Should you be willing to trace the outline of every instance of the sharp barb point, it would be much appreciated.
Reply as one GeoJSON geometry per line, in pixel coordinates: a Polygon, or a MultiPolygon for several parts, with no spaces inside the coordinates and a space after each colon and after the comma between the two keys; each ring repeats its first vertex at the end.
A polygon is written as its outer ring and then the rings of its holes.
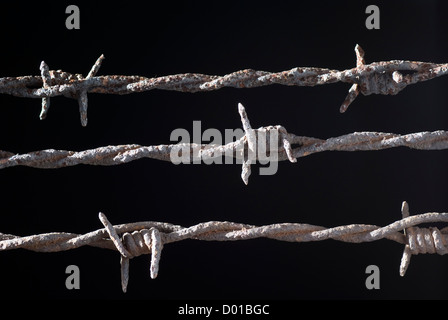
{"type": "MultiPolygon", "coordinates": [[[[403,234],[400,232],[404,224],[409,228],[414,228],[419,232],[419,237],[434,237],[429,241],[418,241],[411,245],[406,243],[400,266],[400,275],[404,277],[412,256],[419,253],[436,253],[440,255],[447,254],[448,249],[442,238],[447,236],[448,230],[434,228],[417,228],[419,224],[448,222],[448,213],[437,213],[433,212],[416,215],[399,220],[383,227],[363,224],[352,224],[328,228],[302,223],[288,223],[259,226],[243,224],[225,221],[213,221],[201,223],[190,227],[185,227],[159,222],[150,221],[125,224],[113,227],[101,211],[99,217],[110,236],[108,240],[104,228],[82,235],[63,233],[49,233],[38,235],[22,237],[0,233],[0,251],[22,248],[39,252],[55,252],[78,248],[85,245],[115,249],[120,247],[113,242],[117,239],[117,232],[123,233],[123,239],[127,236],[128,240],[123,241],[130,245],[130,250],[144,250],[135,254],[151,254],[150,277],[157,278],[161,253],[165,243],[171,243],[189,239],[208,241],[230,241],[266,238],[290,242],[300,242],[321,241],[331,239],[350,243],[370,242],[382,239],[386,239],[399,243],[403,243],[403,234]]],[[[121,278],[122,290],[126,293],[129,277],[129,259],[134,256],[125,257],[121,254],[121,278]]]]}

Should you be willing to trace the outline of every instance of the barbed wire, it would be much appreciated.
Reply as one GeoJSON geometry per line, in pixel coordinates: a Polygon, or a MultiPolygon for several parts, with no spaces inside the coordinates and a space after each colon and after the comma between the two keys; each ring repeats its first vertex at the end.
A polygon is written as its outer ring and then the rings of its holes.
{"type": "Polygon", "coordinates": [[[151,254],[150,277],[154,279],[158,274],[161,255],[164,245],[188,239],[208,241],[232,241],[265,238],[290,242],[304,242],[321,241],[331,239],[344,242],[355,243],[369,242],[385,239],[405,245],[399,271],[400,275],[404,276],[409,265],[412,255],[429,253],[443,255],[448,253],[448,226],[440,230],[436,227],[420,228],[416,226],[425,223],[448,222],[448,213],[439,213],[433,212],[410,216],[408,203],[404,201],[401,208],[402,219],[383,227],[363,224],[352,224],[329,228],[314,225],[299,223],[283,223],[259,226],[223,221],[213,221],[202,223],[189,227],[184,227],[168,223],[148,221],[116,225],[112,225],[103,213],[99,213],[99,218],[104,228],[81,235],[72,233],[60,232],[54,232],[22,237],[13,235],[0,233],[0,251],[10,250],[19,248],[38,252],[59,252],[78,248],[84,246],[89,246],[109,249],[119,251],[121,258],[121,282],[122,290],[126,292],[129,279],[129,260],[140,255],[151,254]]]}
{"type": "Polygon", "coordinates": [[[251,165],[257,160],[281,161],[288,160],[294,163],[298,158],[325,151],[367,151],[380,150],[398,147],[404,147],[421,150],[437,150],[448,149],[448,132],[441,130],[430,132],[421,132],[402,135],[393,133],[371,132],[356,132],[324,140],[318,138],[299,136],[287,132],[283,126],[268,126],[253,130],[243,105],[239,103],[238,107],[245,134],[235,141],[224,145],[189,143],[182,143],[166,145],[146,146],[135,144],[111,146],[106,146],[77,152],[73,151],[48,149],[22,154],[15,154],[11,152],[0,150],[0,169],[16,166],[25,166],[37,168],[60,168],[82,164],[87,165],[99,165],[104,166],[117,165],[144,158],[148,158],[166,161],[173,161],[172,156],[181,154],[183,159],[193,162],[203,160],[212,160],[224,156],[234,157],[242,163],[242,170],[241,177],[246,185],[251,174],[251,165]],[[271,137],[274,133],[277,140],[272,144],[271,137]],[[272,153],[276,153],[276,157],[272,157],[272,153]],[[270,157],[260,155],[270,154],[270,157]],[[264,152],[256,152],[262,149],[264,152]]]}
{"type": "Polygon", "coordinates": [[[193,92],[217,90],[224,87],[243,88],[250,88],[277,84],[291,86],[311,86],[342,82],[352,84],[347,95],[340,108],[341,113],[345,112],[349,106],[359,94],[368,95],[372,94],[395,95],[409,85],[428,80],[447,74],[448,70],[448,64],[400,60],[383,61],[365,64],[364,52],[360,45],[355,45],[356,67],[342,71],[313,67],[298,67],[280,72],[271,72],[248,69],[238,71],[222,76],[193,73],[188,73],[149,78],[141,76],[110,75],[106,76],[96,76],[105,55],[99,57],[86,77],[81,74],[73,74],[59,70],[50,70],[47,64],[43,60],[40,66],[41,76],[0,77],[0,93],[29,98],[42,98],[41,120],[47,116],[51,97],[60,96],[77,99],[79,104],[81,122],[82,126],[87,126],[88,93],[116,94],[120,95],[146,91],[156,89],[186,92],[193,92]]]}
{"type": "MultiPolygon", "coordinates": [[[[162,251],[165,244],[190,239],[209,241],[230,241],[266,238],[291,242],[305,242],[331,239],[344,242],[357,243],[388,239],[405,245],[400,266],[400,275],[404,277],[412,255],[428,253],[447,254],[448,228],[418,228],[419,224],[425,223],[448,222],[448,213],[428,213],[410,216],[407,202],[402,203],[402,219],[383,227],[363,224],[353,224],[329,228],[301,223],[285,223],[257,226],[225,221],[210,221],[187,227],[160,222],[151,221],[112,225],[103,213],[98,214],[104,228],[84,234],[54,232],[23,237],[0,233],[0,251],[20,248],[40,252],[55,252],[90,246],[115,250],[121,254],[121,288],[126,292],[129,279],[129,259],[145,254],[151,254],[150,277],[157,278],[162,251]]],[[[43,60],[40,66],[41,76],[5,77],[0,79],[0,93],[29,98],[42,98],[41,119],[45,119],[48,113],[51,97],[64,96],[78,100],[82,126],[87,126],[88,93],[117,94],[127,94],[157,89],[190,92],[217,90],[224,87],[249,88],[276,84],[292,86],[311,86],[342,82],[352,84],[339,112],[344,113],[360,92],[364,95],[376,94],[395,95],[409,85],[428,80],[447,74],[448,64],[400,60],[385,61],[365,64],[364,53],[360,46],[356,45],[356,67],[342,71],[311,67],[299,67],[277,73],[247,69],[220,76],[189,73],[152,78],[116,75],[96,77],[105,55],[100,56],[86,76],[51,70],[43,60]]],[[[193,161],[230,156],[242,162],[242,179],[247,185],[253,163],[261,158],[257,150],[262,149],[268,154],[277,154],[269,161],[284,161],[296,162],[298,158],[325,151],[357,151],[380,150],[397,147],[405,147],[421,150],[437,150],[448,149],[448,131],[421,132],[402,135],[382,132],[357,132],[327,139],[300,136],[290,133],[281,125],[252,128],[244,107],[239,103],[238,108],[245,135],[235,141],[224,145],[193,143],[185,143],[145,146],[134,144],[101,147],[77,152],[73,151],[48,149],[22,154],[0,150],[0,169],[16,166],[25,166],[37,168],[58,168],[82,164],[89,165],[117,165],[144,158],[149,158],[172,162],[172,155],[176,154],[193,161]]]]}

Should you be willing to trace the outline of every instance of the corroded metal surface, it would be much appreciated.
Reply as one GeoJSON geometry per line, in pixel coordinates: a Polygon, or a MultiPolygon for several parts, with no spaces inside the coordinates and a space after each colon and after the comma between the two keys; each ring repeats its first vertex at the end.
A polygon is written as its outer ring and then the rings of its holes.
{"type": "Polygon", "coordinates": [[[72,233],[56,232],[22,237],[0,233],[0,251],[16,249],[20,248],[40,252],[55,252],[73,249],[83,246],[92,246],[119,251],[121,258],[121,280],[122,290],[126,293],[129,277],[129,260],[143,254],[151,254],[150,274],[153,279],[157,277],[163,245],[188,239],[211,241],[233,241],[266,238],[290,242],[300,242],[321,241],[331,239],[339,241],[354,243],[370,242],[385,239],[397,242],[405,245],[400,268],[400,275],[404,276],[409,265],[411,256],[426,253],[443,255],[448,253],[448,226],[440,230],[435,227],[418,229],[417,225],[424,223],[448,222],[448,213],[427,213],[409,216],[409,208],[407,202],[402,202],[402,219],[394,222],[384,227],[374,225],[358,224],[345,225],[331,228],[299,223],[285,223],[262,226],[257,226],[224,221],[211,221],[187,227],[152,221],[116,225],[112,225],[103,213],[99,213],[99,219],[105,228],[81,235],[72,233]]]}
{"type": "Polygon", "coordinates": [[[111,146],[106,146],[77,152],[72,151],[48,149],[24,154],[15,154],[11,152],[0,150],[0,169],[16,166],[25,166],[37,168],[59,168],[83,164],[88,165],[100,165],[104,166],[117,165],[144,158],[148,158],[172,162],[171,153],[188,150],[190,162],[206,159],[210,159],[230,155],[242,162],[242,179],[246,185],[251,173],[250,167],[252,163],[259,159],[258,148],[265,148],[267,153],[278,152],[277,157],[268,159],[272,161],[285,161],[296,162],[298,158],[325,151],[367,151],[380,150],[398,147],[405,147],[420,150],[437,150],[448,149],[448,131],[421,132],[402,135],[393,133],[373,132],[356,132],[337,137],[327,139],[299,136],[287,132],[283,126],[270,126],[252,129],[245,108],[239,103],[239,111],[245,134],[237,141],[222,145],[197,144],[193,143],[150,146],[143,146],[135,144],[111,146]],[[278,139],[278,145],[272,148],[269,136],[269,132],[276,132],[278,139]],[[260,145],[259,136],[264,135],[264,145],[260,145]]]}
{"type": "Polygon", "coordinates": [[[41,63],[41,76],[4,77],[0,79],[0,93],[22,97],[42,99],[42,109],[40,118],[44,119],[48,111],[50,97],[61,96],[78,99],[80,106],[81,122],[83,126],[87,126],[87,93],[116,94],[120,95],[146,91],[155,89],[188,92],[195,92],[217,90],[224,87],[243,88],[250,88],[276,84],[291,86],[311,86],[342,82],[352,84],[348,95],[342,104],[340,111],[345,112],[350,104],[354,101],[358,94],[368,95],[372,94],[395,95],[409,85],[428,80],[444,75],[448,72],[448,64],[441,64],[401,60],[384,61],[365,64],[364,52],[360,46],[356,45],[355,49],[357,61],[356,67],[342,71],[313,67],[297,67],[283,72],[271,72],[248,69],[237,71],[223,76],[189,73],[170,75],[152,78],[140,76],[111,75],[105,76],[96,76],[104,58],[104,54],[97,60],[85,78],[80,74],[71,74],[60,70],[54,71],[49,69],[45,62],[41,63]]]}

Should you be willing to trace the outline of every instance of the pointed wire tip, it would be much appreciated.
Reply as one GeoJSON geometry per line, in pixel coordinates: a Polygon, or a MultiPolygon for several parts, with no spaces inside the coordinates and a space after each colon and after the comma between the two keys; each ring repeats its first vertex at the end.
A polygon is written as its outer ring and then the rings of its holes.
{"type": "Polygon", "coordinates": [[[402,214],[403,218],[408,217],[409,217],[409,206],[407,202],[405,201],[403,201],[401,209],[402,214]]]}
{"type": "Polygon", "coordinates": [[[50,84],[51,80],[51,77],[49,72],[49,68],[47,64],[43,61],[42,61],[40,65],[41,76],[42,78],[43,83],[43,87],[46,88],[52,84],[50,84]]]}
{"type": "Polygon", "coordinates": [[[151,256],[150,275],[151,279],[153,279],[157,278],[159,270],[159,266],[161,255],[161,254],[163,247],[163,243],[161,238],[160,233],[157,228],[152,228],[151,231],[151,256]]]}
{"type": "Polygon", "coordinates": [[[405,249],[404,249],[400,265],[399,272],[400,276],[403,277],[404,277],[409,266],[412,255],[409,245],[405,245],[405,249]]]}
{"type": "MultiPolygon", "coordinates": [[[[409,266],[412,255],[412,253],[410,247],[408,243],[408,239],[406,242],[401,261],[399,272],[401,277],[404,277],[409,266]]],[[[409,210],[409,206],[407,202],[403,201],[401,206],[402,218],[406,218],[410,216],[409,210]]],[[[404,234],[407,240],[406,232],[406,229],[404,229],[404,234]]]]}
{"type": "Polygon", "coordinates": [[[357,68],[361,67],[365,65],[365,58],[364,60],[365,53],[363,49],[357,44],[355,47],[355,51],[357,60],[357,68]]]}
{"type": "Polygon", "coordinates": [[[101,221],[103,221],[107,220],[107,219],[104,213],[100,212],[99,212],[98,216],[101,221]]]}
{"type": "Polygon", "coordinates": [[[243,105],[240,103],[238,103],[238,110],[240,114],[241,114],[245,113],[245,109],[243,105]]]}
{"type": "Polygon", "coordinates": [[[238,109],[243,127],[244,131],[247,133],[248,130],[252,129],[249,119],[244,107],[241,103],[238,103],[238,109]]]}
{"type": "Polygon", "coordinates": [[[349,90],[349,91],[345,99],[340,108],[340,113],[344,113],[353,102],[355,100],[359,93],[359,85],[356,83],[354,83],[349,90]]]}
{"type": "Polygon", "coordinates": [[[250,174],[251,176],[251,165],[250,161],[244,161],[242,167],[241,177],[245,185],[248,185],[250,174]]]}
{"type": "Polygon", "coordinates": [[[120,260],[121,270],[121,285],[123,293],[126,293],[129,280],[129,259],[122,256],[121,256],[120,260]]]}
{"type": "Polygon", "coordinates": [[[101,66],[103,59],[105,58],[103,54],[101,54],[101,55],[96,61],[89,72],[86,78],[87,79],[88,79],[95,76],[99,70],[101,66]]]}
{"type": "Polygon", "coordinates": [[[86,127],[88,122],[87,113],[86,111],[82,111],[80,115],[81,126],[86,127]]]}
{"type": "Polygon", "coordinates": [[[347,110],[349,105],[345,104],[342,104],[339,111],[341,113],[345,113],[347,110]]]}
{"type": "Polygon", "coordinates": [[[363,51],[362,47],[358,44],[355,45],[355,50],[356,52],[360,52],[360,53],[364,54],[364,49],[363,51]]]}

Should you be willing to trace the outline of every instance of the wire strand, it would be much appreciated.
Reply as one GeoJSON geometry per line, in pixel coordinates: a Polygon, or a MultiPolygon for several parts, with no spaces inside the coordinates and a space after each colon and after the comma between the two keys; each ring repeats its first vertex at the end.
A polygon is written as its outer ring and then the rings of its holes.
{"type": "Polygon", "coordinates": [[[355,243],[369,242],[385,239],[405,245],[400,268],[400,275],[404,276],[409,265],[411,256],[426,253],[443,255],[448,253],[448,226],[440,230],[434,227],[428,228],[418,228],[417,225],[425,223],[448,222],[448,213],[427,213],[409,216],[409,207],[406,201],[402,203],[402,219],[383,227],[374,225],[358,224],[345,225],[330,228],[302,223],[280,223],[262,226],[251,225],[225,221],[211,221],[197,224],[190,227],[184,227],[167,223],[149,221],[117,225],[112,225],[103,213],[99,213],[99,219],[105,227],[101,229],[81,235],[72,233],[59,232],[47,233],[23,237],[0,233],[0,251],[11,250],[20,248],[38,252],[56,252],[74,249],[84,246],[90,246],[119,251],[121,258],[122,289],[126,293],[129,277],[129,260],[143,254],[151,254],[150,276],[154,279],[158,274],[162,248],[167,244],[190,239],[206,241],[233,241],[265,238],[290,242],[303,242],[322,241],[331,239],[344,242],[355,243]]]}
{"type": "Polygon", "coordinates": [[[341,113],[345,112],[351,103],[355,100],[359,93],[366,95],[374,94],[395,95],[409,85],[448,74],[448,64],[400,60],[384,61],[365,64],[364,51],[358,44],[355,48],[356,58],[356,67],[342,71],[313,67],[298,67],[279,72],[271,72],[248,69],[241,70],[222,76],[191,73],[178,74],[152,78],[140,76],[109,75],[105,76],[96,76],[105,57],[101,55],[92,67],[87,76],[68,73],[61,70],[50,70],[47,64],[43,60],[40,66],[41,76],[0,77],[0,93],[21,97],[42,99],[42,108],[39,119],[45,119],[49,109],[51,97],[62,96],[78,100],[82,126],[87,126],[87,93],[116,94],[121,95],[158,89],[186,92],[196,92],[216,90],[226,87],[239,88],[252,88],[276,84],[291,86],[313,86],[341,82],[352,84],[347,95],[340,108],[341,113]],[[404,75],[399,71],[411,72],[404,75]]]}
{"type": "Polygon", "coordinates": [[[281,161],[286,160],[295,163],[299,158],[326,151],[372,151],[400,147],[405,147],[420,150],[439,150],[448,149],[448,132],[442,130],[430,132],[421,132],[402,135],[393,133],[373,132],[356,132],[324,140],[311,137],[298,136],[287,132],[285,128],[279,125],[252,129],[247,114],[243,105],[239,103],[238,108],[245,133],[239,140],[223,145],[218,145],[187,143],[151,146],[143,146],[135,144],[111,146],[107,146],[81,151],[74,151],[47,149],[23,154],[15,154],[11,152],[0,150],[0,169],[18,166],[26,166],[36,168],[59,168],[73,166],[82,164],[108,166],[122,164],[145,158],[174,162],[173,155],[178,156],[180,152],[183,163],[217,159],[223,156],[232,156],[242,163],[242,181],[247,184],[251,173],[250,166],[257,160],[281,161]],[[271,134],[277,137],[272,146],[271,134]],[[275,157],[271,156],[275,153],[275,157]]]}

